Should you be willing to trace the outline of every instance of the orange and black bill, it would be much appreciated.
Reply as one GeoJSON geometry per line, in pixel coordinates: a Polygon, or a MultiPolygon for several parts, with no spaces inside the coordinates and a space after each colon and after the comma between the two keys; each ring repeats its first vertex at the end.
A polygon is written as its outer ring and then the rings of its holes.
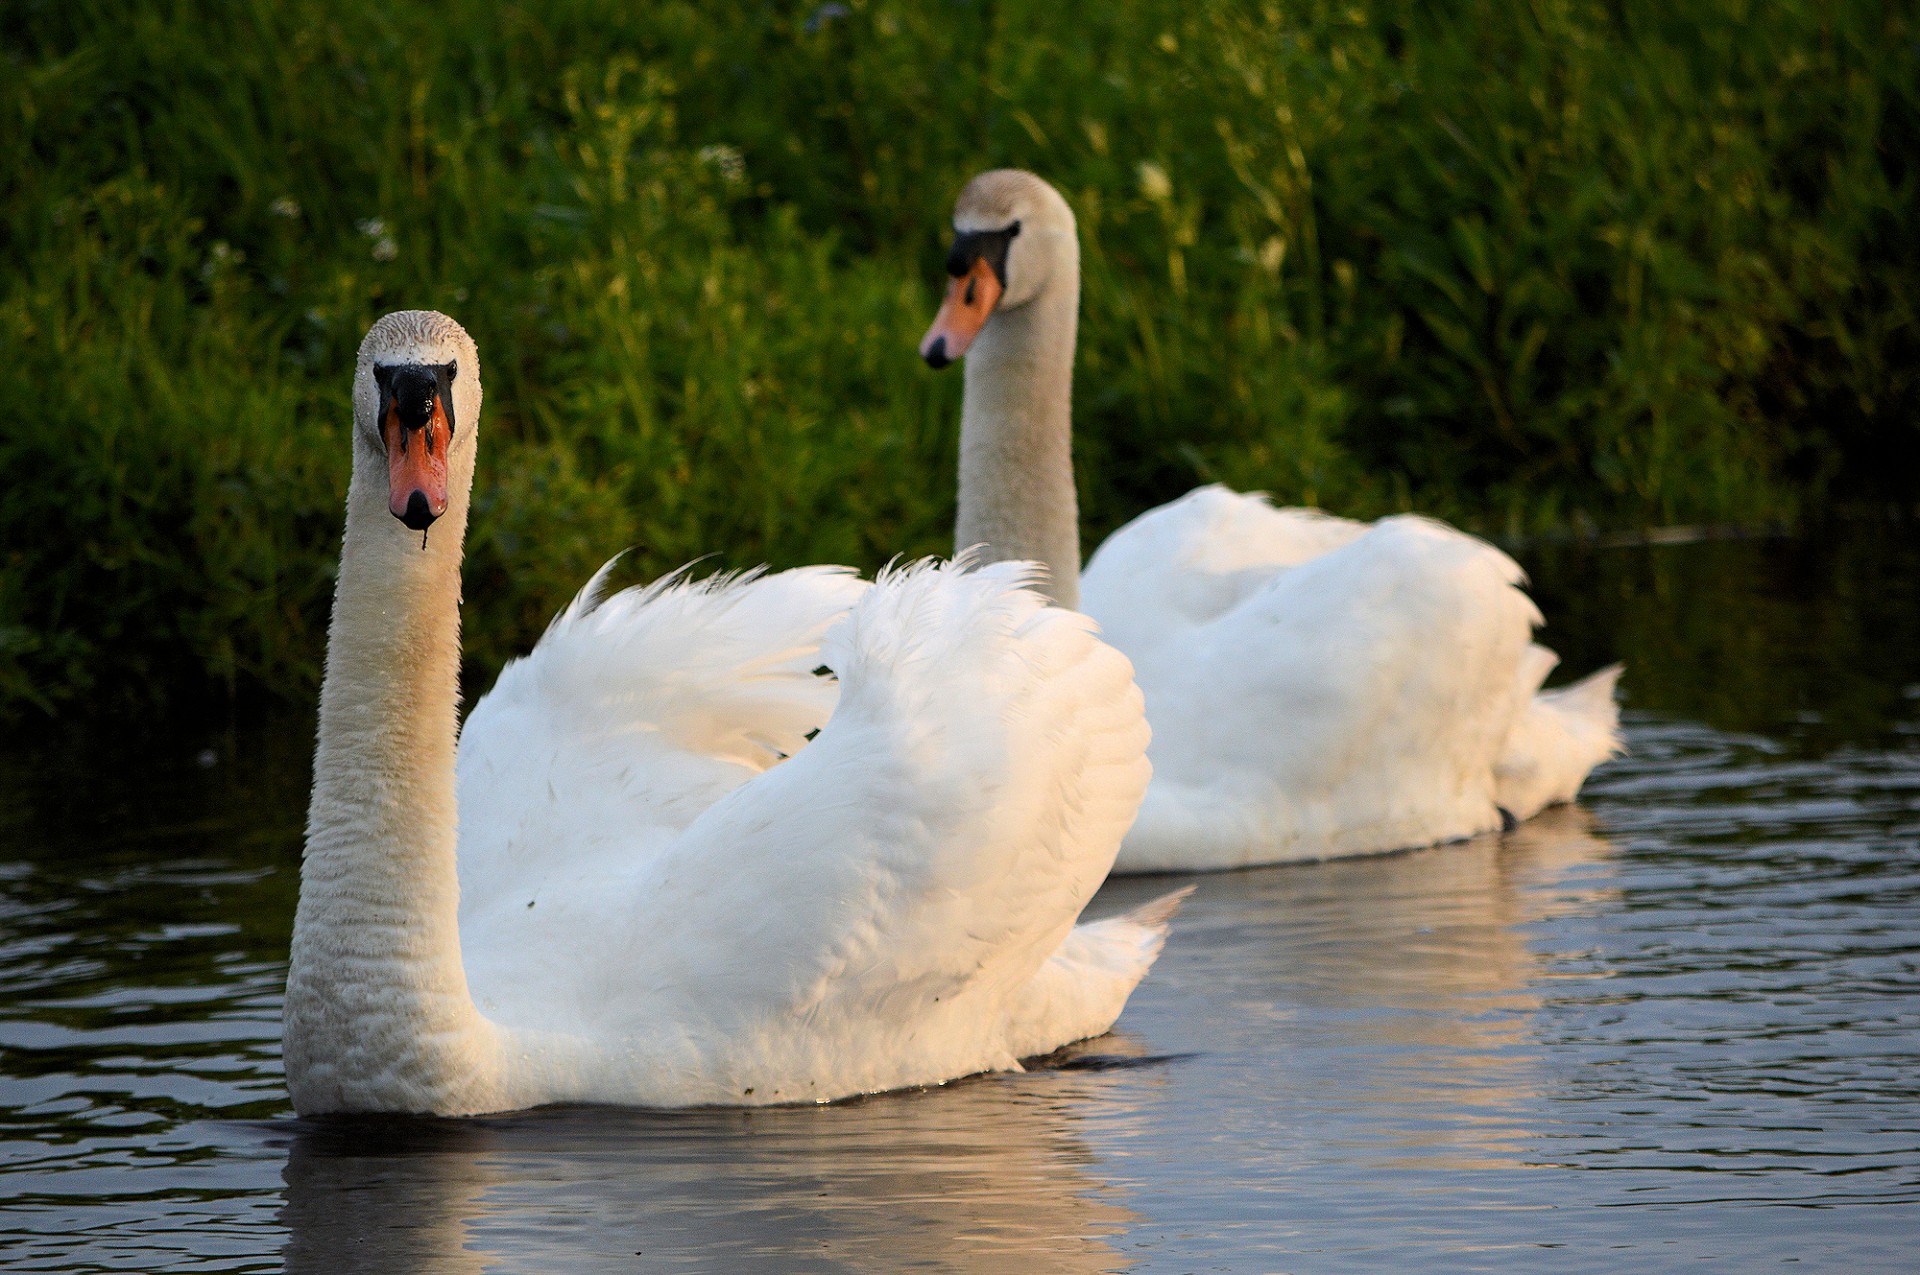
{"type": "Polygon", "coordinates": [[[448,500],[448,456],[456,423],[450,389],[458,367],[452,363],[441,365],[406,365],[375,367],[375,377],[380,393],[379,420],[389,459],[390,512],[412,530],[423,532],[446,511],[448,500]]]}
{"type": "Polygon", "coordinates": [[[922,358],[937,370],[961,358],[992,314],[1005,290],[1008,248],[1021,227],[1017,221],[1003,230],[962,232],[957,234],[945,264],[951,279],[947,295],[933,323],[919,346],[922,358]]]}

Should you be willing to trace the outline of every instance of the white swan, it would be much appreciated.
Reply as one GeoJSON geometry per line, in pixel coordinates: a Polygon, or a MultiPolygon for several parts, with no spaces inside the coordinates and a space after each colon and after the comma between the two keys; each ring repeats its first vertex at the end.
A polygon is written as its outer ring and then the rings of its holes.
{"type": "Polygon", "coordinates": [[[985,559],[1035,559],[1048,569],[1051,596],[1098,619],[1105,638],[1133,659],[1154,729],[1152,786],[1117,861],[1116,872],[1214,869],[1407,848],[1470,836],[1573,797],[1590,769],[1619,749],[1614,666],[1560,691],[1538,691],[1557,657],[1529,639],[1541,616],[1522,591],[1521,569],[1498,549],[1429,519],[1401,515],[1367,525],[1210,486],[1141,516],[1112,534],[1081,574],[1070,446],[1072,366],[1080,289],[1076,222],[1066,202],[1046,181],[1020,170],[994,170],[975,177],[956,201],[948,297],[920,349],[935,368],[966,355],[957,543],[980,547],[985,559]]]}
{"type": "Polygon", "coordinates": [[[690,584],[682,578],[600,600],[599,577],[473,711],[455,752],[460,566],[481,401],[476,347],[452,319],[416,310],[380,319],[362,344],[354,386],[353,470],[322,697],[314,786],[285,1004],[285,1068],[296,1111],[487,1112],[564,1101],[666,1106],[819,1101],[999,1069],[1107,1029],[1159,950],[1174,900],[1079,928],[1073,922],[1104,877],[1147,782],[1144,714],[1125,659],[1023,585],[1027,567],[916,566],[865,586],[835,568],[690,584]]]}

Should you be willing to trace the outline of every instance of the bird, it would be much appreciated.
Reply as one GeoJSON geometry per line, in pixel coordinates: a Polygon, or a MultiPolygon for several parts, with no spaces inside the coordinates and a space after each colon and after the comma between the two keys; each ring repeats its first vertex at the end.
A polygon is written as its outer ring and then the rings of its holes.
{"type": "Polygon", "coordinates": [[[322,687],[313,785],[284,1004],[284,1067],[295,1112],[467,1115],[567,1102],[669,1107],[819,1102],[1008,1068],[1109,1028],[1159,952],[1180,894],[1095,923],[1075,923],[1106,874],[1148,781],[1147,728],[1128,662],[1083,617],[1045,605],[1026,564],[927,561],[885,571],[870,584],[830,566],[691,579],[684,571],[609,596],[604,567],[459,723],[460,577],[482,407],[479,351],[464,328],[442,313],[408,310],[381,317],[360,346],[353,384],[352,473],[322,687]]]}
{"type": "Polygon", "coordinates": [[[1114,531],[1081,570],[1071,446],[1072,376],[1080,293],[1078,229],[1069,203],[1042,177],[1002,168],[974,176],[955,201],[946,296],[919,352],[935,370],[965,358],[956,542],[987,561],[1032,560],[1044,565],[1051,600],[1094,617],[1104,637],[1132,659],[1153,729],[1151,786],[1117,859],[1116,873],[1225,869],[1418,847],[1489,832],[1573,798],[1590,769],[1620,750],[1615,664],[1561,690],[1540,690],[1558,657],[1531,639],[1543,617],[1525,593],[1522,569],[1498,548],[1427,517],[1400,514],[1367,524],[1208,484],[1114,531]]]}

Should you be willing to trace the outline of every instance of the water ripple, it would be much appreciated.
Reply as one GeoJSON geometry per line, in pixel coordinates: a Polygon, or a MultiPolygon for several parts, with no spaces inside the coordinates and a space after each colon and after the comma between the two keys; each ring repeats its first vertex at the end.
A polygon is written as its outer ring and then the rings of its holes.
{"type": "MultiPolygon", "coordinates": [[[[1790,1260],[1863,1271],[1908,1269],[1920,1222],[1920,729],[1920,693],[1896,698],[1896,720],[1862,717],[1888,698],[1871,686],[1830,712],[1802,686],[1768,729],[1717,728],[1670,711],[1630,714],[1632,754],[1599,772],[1583,800],[1504,835],[1402,855],[1206,877],[1117,1033],[1027,1072],[817,1109],[667,1115],[574,1108],[464,1121],[291,1121],[280,1076],[278,1018],[306,772],[303,727],[245,742],[245,777],[192,766],[199,741],[116,768],[126,781],[84,803],[64,779],[98,762],[93,749],[33,750],[0,772],[0,1142],[1,1240],[9,1269],[34,1270],[871,1270],[1620,1270],[1701,1262],[1729,1270],[1790,1260]]],[[[1095,910],[1114,911],[1168,888],[1165,880],[1111,883],[1095,910]]],[[[1675,692],[1740,706],[1747,700],[1685,683],[1675,692]]]]}

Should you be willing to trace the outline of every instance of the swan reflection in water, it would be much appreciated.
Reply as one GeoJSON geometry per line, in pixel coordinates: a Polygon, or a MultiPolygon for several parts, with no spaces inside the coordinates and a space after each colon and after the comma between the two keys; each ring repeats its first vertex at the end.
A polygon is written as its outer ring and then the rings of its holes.
{"type": "MultiPolygon", "coordinates": [[[[1542,1084],[1532,1047],[1543,990],[1567,958],[1544,949],[1542,924],[1608,900],[1611,849],[1581,809],[1554,809],[1509,833],[1412,853],[1206,876],[1183,917],[1183,939],[1163,956],[1164,982],[1146,984],[1118,1034],[1084,1046],[1096,1060],[1154,1049],[1196,1051],[1197,1057],[1108,1069],[1040,1070],[824,1107],[663,1114],[576,1107],[461,1121],[301,1122],[294,1129],[286,1174],[287,1269],[295,1275],[407,1270],[653,1269],[804,1270],[878,1269],[1108,1271],[1129,1265],[1121,1233],[1179,1222],[1145,1212],[1206,1210],[1207,1201],[1175,1199],[1183,1157],[1247,1177],[1341,1169],[1508,1167],[1529,1163],[1542,1084]],[[1218,1140],[1220,1122],[1252,1118],[1267,1128],[1240,1165],[1218,1140]]],[[[1167,890],[1168,877],[1112,881],[1095,910],[1113,912],[1167,890]]]]}
{"type": "MultiPolygon", "coordinates": [[[[1602,910],[1614,894],[1611,847],[1580,808],[1563,805],[1504,833],[1408,853],[1270,868],[1205,878],[1182,917],[1182,939],[1155,969],[1163,984],[1135,1000],[1122,1024],[1162,1048],[1200,1051],[1202,1057],[1177,1069],[1167,1100],[1224,1113],[1261,1108],[1291,1111],[1283,1132],[1237,1172],[1305,1172],[1362,1159],[1376,1168],[1512,1167],[1538,1161],[1540,1101],[1556,1082],[1542,1071],[1536,1044],[1548,988],[1557,978],[1598,976],[1579,954],[1552,950],[1578,916],[1602,910]]],[[[1166,888],[1167,877],[1111,882],[1097,906],[1116,909],[1166,888]]],[[[1163,1145],[1187,1136],[1189,1120],[1205,1132],[1206,1116],[1167,1110],[1149,1114],[1163,1145]]]]}
{"type": "Polygon", "coordinates": [[[970,1079],[936,1090],[892,1094],[828,1106],[672,1113],[577,1107],[462,1120],[333,1119],[293,1123],[286,1170],[285,1269],[292,1275],[352,1275],[357,1272],[591,1269],[645,1270],[685,1264],[711,1270],[1109,1271],[1127,1264],[1108,1241],[1134,1220],[1092,1168],[1092,1156],[1071,1130],[1077,1113],[1109,1103],[1117,1089],[1157,1083],[1155,1067],[1104,1069],[1129,1047],[1124,1037],[1107,1037],[1064,1069],[970,1079]]]}

